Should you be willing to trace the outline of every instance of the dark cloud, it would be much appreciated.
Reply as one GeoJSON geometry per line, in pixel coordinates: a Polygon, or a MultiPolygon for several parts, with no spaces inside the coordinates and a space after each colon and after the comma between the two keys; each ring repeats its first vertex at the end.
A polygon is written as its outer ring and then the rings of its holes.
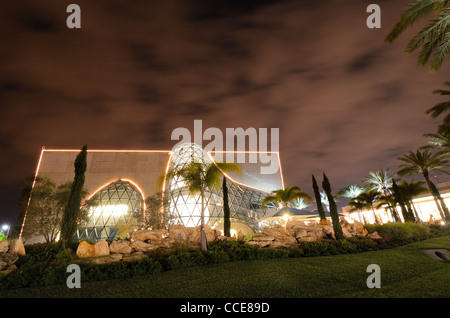
{"type": "Polygon", "coordinates": [[[349,70],[350,72],[363,71],[365,70],[374,64],[379,57],[378,51],[375,51],[375,53],[372,49],[370,52],[366,52],[352,60],[349,66],[349,70]]]}

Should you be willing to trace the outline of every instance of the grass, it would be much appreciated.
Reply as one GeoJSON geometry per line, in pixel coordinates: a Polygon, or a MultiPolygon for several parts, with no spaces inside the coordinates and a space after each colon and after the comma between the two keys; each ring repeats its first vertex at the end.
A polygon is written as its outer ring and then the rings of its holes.
{"type": "Polygon", "coordinates": [[[123,280],[116,280],[82,283],[80,289],[70,289],[63,285],[35,288],[28,288],[2,291],[2,297],[83,298],[136,298],[140,297],[151,298],[303,298],[311,297],[330,298],[338,297],[343,298],[402,298],[406,297],[419,298],[450,297],[450,264],[434,260],[424,254],[422,249],[437,248],[450,248],[450,236],[444,236],[385,250],[343,255],[232,262],[208,266],[201,266],[175,270],[123,280]],[[369,289],[366,284],[367,277],[371,274],[365,271],[370,264],[378,264],[381,269],[381,288],[369,289]]]}

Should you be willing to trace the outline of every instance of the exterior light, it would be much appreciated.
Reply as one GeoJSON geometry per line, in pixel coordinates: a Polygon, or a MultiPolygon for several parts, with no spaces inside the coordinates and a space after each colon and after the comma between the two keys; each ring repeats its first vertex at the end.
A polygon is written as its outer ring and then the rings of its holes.
{"type": "Polygon", "coordinates": [[[3,232],[7,231],[5,238],[6,239],[7,239],[9,235],[10,227],[10,226],[6,224],[2,226],[2,228],[3,232]]]}
{"type": "Polygon", "coordinates": [[[283,215],[283,218],[285,222],[289,221],[290,216],[289,215],[288,213],[287,213],[283,215]]]}

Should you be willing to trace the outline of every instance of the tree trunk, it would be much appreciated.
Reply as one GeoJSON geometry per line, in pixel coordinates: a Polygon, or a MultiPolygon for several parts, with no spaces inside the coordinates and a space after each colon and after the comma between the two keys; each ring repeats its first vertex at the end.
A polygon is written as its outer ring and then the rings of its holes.
{"type": "Polygon", "coordinates": [[[223,176],[223,183],[222,187],[223,193],[223,198],[224,206],[223,204],[224,212],[224,236],[226,236],[230,237],[231,235],[231,230],[230,211],[228,199],[228,190],[226,182],[226,178],[227,177],[223,176]]]}
{"type": "Polygon", "coordinates": [[[360,222],[363,223],[363,221],[360,209],[357,209],[357,211],[359,219],[360,222]]]}
{"type": "Polygon", "coordinates": [[[374,218],[376,224],[381,224],[378,220],[378,219],[375,212],[373,205],[373,203],[371,203],[371,207],[373,212],[374,218]]]}
{"type": "Polygon", "coordinates": [[[417,223],[421,224],[422,222],[422,220],[420,218],[418,213],[412,200],[410,202],[416,218],[417,223]]]}
{"type": "Polygon", "coordinates": [[[445,218],[443,211],[437,198],[436,195],[435,191],[433,190],[433,186],[429,178],[428,172],[424,172],[423,175],[426,181],[432,196],[433,196],[434,199],[439,212],[441,216],[442,220],[446,219],[445,218]]]}
{"type": "Polygon", "coordinates": [[[207,251],[207,246],[205,229],[204,210],[204,191],[202,191],[201,194],[201,221],[200,240],[200,246],[202,251],[207,251]]]}

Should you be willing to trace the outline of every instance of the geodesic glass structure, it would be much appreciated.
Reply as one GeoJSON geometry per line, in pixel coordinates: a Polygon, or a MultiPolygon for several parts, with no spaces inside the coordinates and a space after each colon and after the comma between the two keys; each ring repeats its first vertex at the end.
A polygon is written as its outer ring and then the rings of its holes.
{"type": "MultiPolygon", "coordinates": [[[[275,213],[278,208],[275,204],[267,204],[265,211],[262,210],[260,205],[261,201],[269,192],[261,191],[252,187],[237,183],[227,177],[228,198],[230,209],[230,216],[231,222],[245,225],[254,230],[258,229],[258,219],[275,213]]],[[[196,193],[191,193],[185,184],[182,177],[177,176],[167,181],[167,187],[169,199],[169,223],[174,224],[179,224],[189,227],[195,227],[201,225],[201,214],[202,198],[200,194],[196,193]]],[[[193,161],[202,163],[206,167],[213,162],[212,158],[198,145],[193,143],[186,143],[180,145],[174,149],[172,162],[169,169],[178,169],[193,161]]],[[[223,221],[224,210],[223,205],[223,192],[222,188],[213,188],[207,190],[204,196],[204,208],[205,223],[213,228],[220,225],[223,221]]]]}
{"type": "Polygon", "coordinates": [[[120,179],[107,185],[95,193],[86,203],[85,210],[86,208],[90,219],[84,224],[80,225],[76,233],[78,240],[98,241],[103,239],[107,239],[111,240],[116,238],[120,226],[125,225],[131,225],[134,221],[132,216],[136,213],[144,213],[144,199],[138,190],[131,182],[120,179]]]}

